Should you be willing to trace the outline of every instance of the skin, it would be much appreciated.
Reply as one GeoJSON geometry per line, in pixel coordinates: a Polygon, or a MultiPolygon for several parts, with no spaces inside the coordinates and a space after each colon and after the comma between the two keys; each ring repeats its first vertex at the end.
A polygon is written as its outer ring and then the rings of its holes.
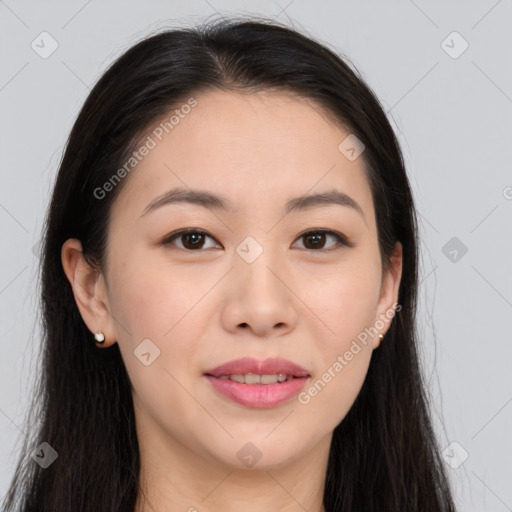
{"type": "MultiPolygon", "coordinates": [[[[364,381],[373,350],[386,341],[372,335],[353,359],[306,405],[295,399],[274,408],[257,409],[235,404],[217,393],[203,375],[205,371],[232,359],[249,356],[260,359],[282,356],[306,368],[311,375],[306,390],[328,370],[366,328],[370,328],[397,303],[402,267],[402,246],[397,242],[390,274],[382,275],[373,203],[362,157],[350,162],[337,148],[350,132],[328,120],[317,105],[289,94],[271,92],[244,94],[214,91],[195,96],[199,104],[136,166],[114,204],[110,222],[106,269],[98,272],[84,261],[79,240],[69,239],[62,247],[62,263],[84,321],[92,332],[104,331],[107,346],[117,342],[131,379],[141,457],[141,485],[147,498],[144,504],[140,493],[136,511],[208,510],[213,511],[323,511],[322,498],[332,432],[353,405],[364,381]],[[171,204],[140,216],[150,202],[174,187],[208,190],[232,200],[235,212],[219,211],[189,204],[171,204]],[[365,218],[349,207],[337,205],[321,206],[284,215],[283,208],[287,199],[334,188],[347,194],[359,203],[365,218]],[[166,235],[183,228],[199,228],[208,232],[199,249],[190,249],[190,240],[183,236],[166,245],[160,242],[166,235]],[[328,235],[318,248],[302,233],[321,228],[340,232],[357,246],[345,247],[328,235]],[[149,339],[160,349],[160,356],[146,367],[133,353],[143,339],[149,339]],[[250,235],[263,247],[263,253],[249,265],[235,250],[250,235]],[[236,454],[249,441],[258,448],[262,458],[249,469],[236,454]],[[318,250],[335,247],[330,253],[318,250]]],[[[385,317],[379,333],[386,334],[391,318],[385,317]]]]}

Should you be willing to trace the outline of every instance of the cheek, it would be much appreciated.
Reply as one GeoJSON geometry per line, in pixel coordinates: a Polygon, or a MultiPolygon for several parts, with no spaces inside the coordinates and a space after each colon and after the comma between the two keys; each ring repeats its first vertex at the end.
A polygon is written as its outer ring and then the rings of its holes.
{"type": "MultiPolygon", "coordinates": [[[[113,315],[116,319],[116,332],[118,336],[118,344],[134,390],[141,403],[152,412],[153,417],[158,418],[162,413],[162,404],[168,404],[169,408],[175,410],[183,410],[190,406],[190,397],[181,387],[190,388],[191,369],[194,365],[198,344],[201,339],[201,323],[198,318],[202,313],[198,303],[205,291],[206,284],[190,283],[177,273],[151,264],[139,265],[135,257],[112,274],[113,315]]],[[[141,257],[138,261],[148,261],[141,257]]]]}
{"type": "Polygon", "coordinates": [[[118,344],[133,384],[138,393],[145,397],[144,401],[155,403],[159,400],[169,400],[164,389],[179,391],[177,382],[186,382],[196,359],[197,347],[202,337],[202,329],[205,319],[200,317],[204,314],[200,300],[212,284],[183,278],[183,275],[157,265],[139,265],[136,261],[147,261],[147,258],[134,258],[112,273],[112,311],[115,323],[118,344]],[[143,354],[149,353],[145,358],[149,365],[145,367],[143,354]]]}
{"type": "Polygon", "coordinates": [[[375,318],[376,310],[380,289],[380,272],[367,265],[361,269],[351,266],[332,272],[330,276],[323,276],[321,284],[304,288],[303,294],[307,299],[307,304],[314,306],[310,308],[317,314],[320,324],[326,328],[321,330],[326,334],[318,338],[323,345],[320,349],[321,353],[332,355],[333,351],[343,350],[354,339],[367,328],[371,327],[375,318]]]}
{"type": "Polygon", "coordinates": [[[337,334],[343,338],[356,336],[362,330],[367,327],[374,317],[378,300],[378,288],[377,283],[373,280],[363,276],[357,277],[352,276],[342,281],[337,288],[332,290],[332,299],[330,307],[331,318],[335,325],[334,329],[337,334]]]}
{"type": "Polygon", "coordinates": [[[307,409],[315,412],[311,414],[328,429],[333,429],[347,414],[357,397],[366,377],[372,353],[371,337],[364,331],[372,326],[375,315],[378,293],[378,276],[367,273],[366,275],[346,274],[330,281],[330,285],[309,296],[311,303],[316,302],[319,320],[318,325],[326,325],[325,330],[321,327],[323,335],[315,337],[315,353],[319,355],[318,364],[315,365],[315,373],[309,385],[299,397],[299,403],[307,409]]]}
{"type": "Polygon", "coordinates": [[[205,291],[205,283],[194,277],[185,279],[180,271],[149,260],[146,254],[132,254],[122,267],[113,271],[112,276],[112,294],[113,314],[123,321],[126,328],[120,332],[121,337],[126,337],[127,331],[134,340],[140,336],[158,339],[164,342],[172,337],[187,321],[187,315],[198,302],[205,291]]]}
{"type": "Polygon", "coordinates": [[[344,417],[357,397],[366,376],[372,353],[371,336],[367,333],[374,323],[380,288],[380,268],[375,264],[369,263],[376,258],[361,258],[348,265],[338,269],[329,276],[323,276],[322,284],[309,289],[308,304],[315,304],[313,308],[319,319],[317,323],[323,334],[315,337],[315,351],[319,356],[319,364],[315,365],[316,372],[310,386],[306,390],[301,403],[307,406],[308,400],[319,415],[324,415],[323,420],[333,427],[344,417]]]}

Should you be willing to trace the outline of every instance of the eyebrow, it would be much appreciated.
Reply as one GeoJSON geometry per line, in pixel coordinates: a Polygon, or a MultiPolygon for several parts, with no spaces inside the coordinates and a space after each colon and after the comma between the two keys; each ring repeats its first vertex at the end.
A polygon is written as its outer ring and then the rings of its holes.
{"type": "MultiPolygon", "coordinates": [[[[233,203],[228,199],[203,190],[195,190],[189,189],[177,188],[169,191],[157,197],[147,205],[142,214],[141,217],[152,211],[165,205],[174,204],[191,204],[201,206],[209,209],[229,211],[235,211],[233,203]]],[[[365,219],[363,211],[359,204],[348,195],[339,191],[333,189],[318,194],[306,195],[290,199],[285,205],[285,214],[293,212],[306,210],[320,206],[339,205],[353,209],[365,219]]]]}

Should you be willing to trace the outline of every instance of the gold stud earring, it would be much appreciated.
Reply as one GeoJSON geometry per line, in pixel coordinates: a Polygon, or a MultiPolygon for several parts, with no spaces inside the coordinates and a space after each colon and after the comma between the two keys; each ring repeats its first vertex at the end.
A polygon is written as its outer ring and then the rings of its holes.
{"type": "Polygon", "coordinates": [[[99,331],[94,334],[94,338],[97,344],[103,344],[105,341],[105,336],[103,332],[101,331],[99,331]]]}
{"type": "Polygon", "coordinates": [[[380,340],[382,341],[384,337],[384,335],[380,333],[379,336],[380,340]]]}

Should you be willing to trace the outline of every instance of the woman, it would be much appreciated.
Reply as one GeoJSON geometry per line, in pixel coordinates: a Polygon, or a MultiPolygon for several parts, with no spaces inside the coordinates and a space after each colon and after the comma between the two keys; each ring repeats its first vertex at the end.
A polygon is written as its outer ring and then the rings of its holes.
{"type": "Polygon", "coordinates": [[[42,270],[42,304],[44,316],[44,355],[39,387],[29,421],[33,435],[18,466],[5,505],[7,509],[60,511],[245,510],[386,511],[454,511],[454,504],[432,426],[416,348],[417,232],[413,200],[398,142],[380,104],[369,88],[339,56],[309,37],[268,20],[234,19],[155,34],[132,47],[112,65],[91,91],[72,129],[57,177],[47,219],[42,270]]]}

